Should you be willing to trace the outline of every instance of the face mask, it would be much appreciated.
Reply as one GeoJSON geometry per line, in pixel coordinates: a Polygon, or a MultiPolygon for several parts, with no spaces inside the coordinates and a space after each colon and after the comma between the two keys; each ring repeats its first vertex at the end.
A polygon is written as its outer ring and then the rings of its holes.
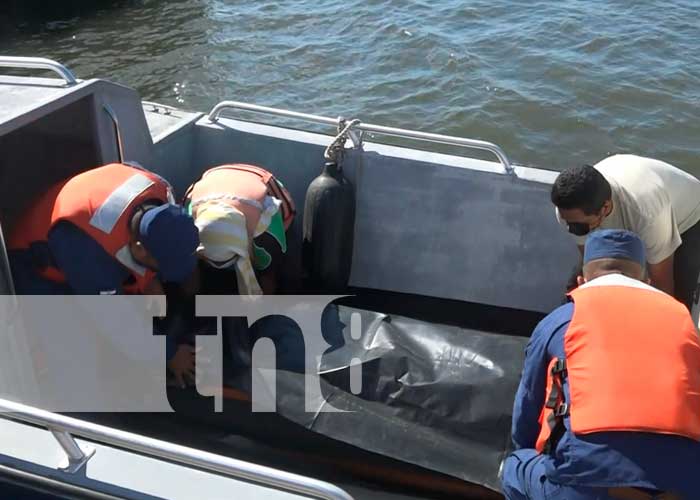
{"type": "Polygon", "coordinates": [[[588,234],[591,230],[589,224],[585,223],[568,223],[568,231],[572,234],[578,236],[584,236],[588,234]]]}

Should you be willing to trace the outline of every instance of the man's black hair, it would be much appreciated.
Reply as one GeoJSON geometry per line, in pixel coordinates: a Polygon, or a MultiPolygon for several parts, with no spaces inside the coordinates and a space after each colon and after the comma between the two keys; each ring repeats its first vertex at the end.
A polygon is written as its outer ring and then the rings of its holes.
{"type": "Polygon", "coordinates": [[[159,206],[163,204],[163,202],[159,200],[155,199],[151,200],[150,199],[136,207],[129,223],[129,226],[131,234],[138,239],[140,231],[140,223],[142,218],[146,211],[159,206]]]}
{"type": "Polygon", "coordinates": [[[611,199],[612,194],[610,185],[603,175],[590,165],[571,167],[560,173],[552,186],[551,195],[551,202],[560,209],[580,209],[587,215],[592,215],[598,213],[606,201],[611,199]]]}

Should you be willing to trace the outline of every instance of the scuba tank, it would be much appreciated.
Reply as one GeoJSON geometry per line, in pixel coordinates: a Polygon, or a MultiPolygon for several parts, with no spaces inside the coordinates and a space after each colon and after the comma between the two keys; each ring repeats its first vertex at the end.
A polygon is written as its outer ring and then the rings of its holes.
{"type": "Polygon", "coordinates": [[[307,189],[303,220],[303,255],[304,269],[313,290],[329,293],[341,292],[347,287],[351,270],[354,239],[355,205],[354,187],[343,175],[341,166],[335,161],[326,162],[320,175],[313,180],[307,189]]]}

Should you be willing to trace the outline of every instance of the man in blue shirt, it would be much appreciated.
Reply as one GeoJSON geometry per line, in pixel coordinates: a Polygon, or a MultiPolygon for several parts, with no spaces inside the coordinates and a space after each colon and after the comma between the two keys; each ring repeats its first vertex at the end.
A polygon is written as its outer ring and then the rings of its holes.
{"type": "MultiPolygon", "coordinates": [[[[111,255],[95,240],[71,222],[59,221],[49,229],[47,241],[34,243],[30,249],[20,249],[10,250],[9,255],[17,293],[24,295],[106,295],[121,294],[135,272],[152,262],[157,264],[157,279],[152,280],[145,293],[156,295],[163,293],[161,281],[178,283],[189,279],[195,269],[196,259],[195,250],[199,242],[196,228],[191,218],[178,205],[165,204],[158,206],[145,206],[146,210],[135,211],[135,229],[147,255],[146,262],[140,262],[131,254],[122,255],[119,261],[111,255]],[[38,263],[41,259],[49,262],[62,273],[64,280],[59,282],[42,277],[38,271],[38,263]]],[[[168,366],[180,385],[194,378],[194,348],[186,343],[177,346],[172,338],[168,337],[166,343],[168,366]]],[[[119,314],[121,321],[117,324],[100,321],[100,325],[112,341],[118,344],[128,342],[122,332],[126,329],[143,329],[139,323],[139,314],[129,308],[127,303],[116,303],[112,306],[125,309],[119,314]]],[[[138,359],[140,352],[139,346],[121,344],[121,349],[133,359],[138,359]]]]}
{"type": "Polygon", "coordinates": [[[633,232],[601,229],[591,234],[586,242],[583,273],[572,301],[556,309],[537,326],[526,349],[526,357],[521,382],[514,402],[512,436],[516,451],[504,460],[502,475],[503,490],[508,500],[545,499],[583,500],[617,498],[653,499],[662,492],[672,496],[658,498],[700,498],[700,482],[696,469],[700,455],[698,440],[700,425],[700,342],[687,310],[671,297],[649,286],[644,278],[645,253],[643,243],[633,232]]]}

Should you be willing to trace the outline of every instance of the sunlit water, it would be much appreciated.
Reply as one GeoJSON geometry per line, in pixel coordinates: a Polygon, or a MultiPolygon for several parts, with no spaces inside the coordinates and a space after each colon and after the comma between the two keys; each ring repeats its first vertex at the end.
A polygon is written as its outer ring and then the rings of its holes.
{"type": "Polygon", "coordinates": [[[499,143],[516,162],[558,169],[574,163],[594,162],[612,152],[630,152],[662,158],[700,175],[700,25],[696,0],[542,1],[485,0],[476,1],[322,0],[266,1],[210,0],[90,2],[51,2],[53,12],[14,5],[12,15],[0,18],[0,54],[53,57],[69,66],[80,78],[102,77],[134,87],[147,99],[205,112],[222,99],[232,99],[331,116],[358,117],[367,122],[477,138],[499,143]]]}

